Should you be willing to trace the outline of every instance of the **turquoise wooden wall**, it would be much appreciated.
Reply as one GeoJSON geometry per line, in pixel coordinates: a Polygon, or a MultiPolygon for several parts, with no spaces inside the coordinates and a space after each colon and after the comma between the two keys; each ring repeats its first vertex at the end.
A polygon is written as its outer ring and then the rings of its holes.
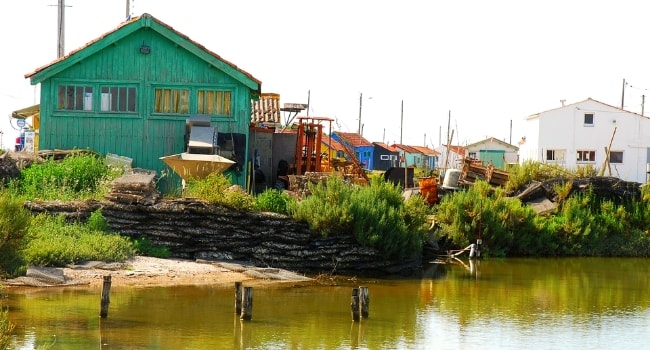
{"type": "MultiPolygon", "coordinates": [[[[145,27],[85,58],[80,62],[41,81],[41,112],[40,149],[90,149],[105,155],[111,153],[132,158],[134,167],[156,170],[160,175],[163,171],[174,174],[158,157],[184,152],[185,120],[195,113],[195,93],[198,88],[214,88],[232,91],[232,117],[213,116],[212,121],[220,132],[248,134],[251,106],[251,89],[166,37],[149,28],[145,27]],[[94,91],[99,92],[99,84],[108,84],[123,86],[135,86],[137,90],[137,110],[135,114],[99,112],[100,94],[94,92],[93,111],[61,111],[56,109],[57,87],[61,85],[86,85],[94,87],[94,91]],[[153,114],[154,88],[163,86],[170,88],[182,87],[190,89],[190,113],[186,115],[153,114]],[[151,48],[150,54],[142,54],[139,49],[144,43],[151,48]]],[[[247,173],[246,165],[242,164],[242,173],[230,172],[234,183],[244,186],[247,173]]],[[[175,175],[162,181],[176,185],[180,183],[180,179],[175,175]]]]}
{"type": "Polygon", "coordinates": [[[479,158],[486,167],[490,162],[491,162],[496,169],[505,170],[505,162],[504,158],[505,150],[479,150],[479,158]]]}

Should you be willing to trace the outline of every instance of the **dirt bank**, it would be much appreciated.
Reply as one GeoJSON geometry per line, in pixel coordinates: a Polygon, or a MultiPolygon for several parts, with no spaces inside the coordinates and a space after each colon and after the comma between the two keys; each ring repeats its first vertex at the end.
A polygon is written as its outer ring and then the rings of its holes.
{"type": "Polygon", "coordinates": [[[1,282],[5,287],[42,287],[87,286],[101,288],[104,276],[111,275],[111,286],[131,286],[140,287],[163,286],[198,285],[230,285],[239,280],[250,285],[311,283],[311,278],[285,270],[272,268],[264,268],[236,262],[215,262],[174,259],[163,259],[141,256],[137,256],[121,263],[88,262],[63,268],[50,268],[34,267],[30,268],[26,276],[1,282]]]}

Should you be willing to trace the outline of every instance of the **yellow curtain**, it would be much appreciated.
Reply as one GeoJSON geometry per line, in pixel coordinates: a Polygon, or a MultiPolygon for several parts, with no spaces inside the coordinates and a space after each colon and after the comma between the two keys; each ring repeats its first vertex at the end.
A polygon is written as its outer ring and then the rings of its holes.
{"type": "Polygon", "coordinates": [[[169,89],[156,89],[155,92],[154,112],[159,113],[170,113],[189,114],[189,90],[169,89]]]}

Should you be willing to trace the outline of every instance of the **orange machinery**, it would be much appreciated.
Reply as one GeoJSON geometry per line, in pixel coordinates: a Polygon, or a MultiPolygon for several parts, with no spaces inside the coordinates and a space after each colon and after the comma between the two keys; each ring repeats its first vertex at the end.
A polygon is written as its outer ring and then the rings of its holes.
{"type": "MultiPolygon", "coordinates": [[[[323,152],[322,140],[323,134],[323,127],[325,122],[329,123],[328,127],[330,132],[333,119],[325,117],[298,117],[297,120],[298,125],[296,146],[294,164],[294,175],[303,175],[307,172],[317,172],[330,171],[328,164],[331,164],[331,156],[330,152],[323,152]]],[[[328,135],[332,134],[328,131],[328,135]]],[[[325,136],[330,138],[332,136],[325,136]]]]}

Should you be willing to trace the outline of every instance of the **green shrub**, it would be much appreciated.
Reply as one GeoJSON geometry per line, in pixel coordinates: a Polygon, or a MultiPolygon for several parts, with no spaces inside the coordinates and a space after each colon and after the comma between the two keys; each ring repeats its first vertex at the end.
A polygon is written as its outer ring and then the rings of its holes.
{"type": "Polygon", "coordinates": [[[292,210],[294,219],[309,223],[310,228],[326,237],[332,234],[351,233],[353,218],[350,212],[350,200],[354,187],[344,182],[340,176],[331,176],[325,181],[319,182],[315,184],[312,183],[308,184],[310,195],[301,201],[296,203],[292,210]]]}
{"type": "Polygon", "coordinates": [[[11,196],[8,191],[0,191],[0,270],[4,271],[12,275],[22,265],[22,261],[19,252],[24,247],[32,216],[30,212],[23,207],[23,202],[11,196]]]}
{"type": "Polygon", "coordinates": [[[504,189],[492,189],[486,181],[477,181],[471,188],[457,192],[450,196],[446,196],[435,208],[436,221],[440,226],[439,235],[447,237],[456,245],[463,248],[480,238],[483,242],[483,248],[486,254],[493,256],[504,256],[514,252],[523,254],[545,249],[539,246],[542,242],[537,239],[537,228],[533,219],[536,215],[531,208],[523,205],[519,200],[507,197],[504,189]],[[519,240],[521,236],[526,236],[526,240],[531,246],[521,245],[519,240]]]}
{"type": "Polygon", "coordinates": [[[169,258],[171,254],[168,248],[163,246],[156,246],[152,243],[150,239],[146,237],[140,237],[132,241],[134,250],[136,254],[140,255],[153,257],[160,258],[169,258]]]}
{"type": "Polygon", "coordinates": [[[119,235],[97,230],[87,224],[76,222],[68,223],[62,215],[56,216],[40,214],[34,218],[34,224],[30,226],[29,241],[22,253],[24,261],[28,264],[44,266],[59,266],[91,260],[110,261],[122,261],[134,255],[134,248],[129,240],[119,235]]]}
{"type": "Polygon", "coordinates": [[[499,188],[493,189],[483,181],[478,181],[470,188],[445,197],[436,207],[435,215],[440,227],[438,236],[448,238],[456,247],[463,248],[480,237],[483,241],[486,253],[493,256],[646,256],[650,255],[648,248],[650,244],[650,196],[647,189],[642,189],[643,199],[638,201],[615,201],[598,197],[592,190],[569,195],[571,181],[555,186],[559,201],[555,213],[543,216],[537,215],[532,208],[522,203],[517,199],[505,196],[505,191],[499,188]]]}
{"type": "Polygon", "coordinates": [[[92,231],[97,231],[108,232],[109,228],[108,223],[102,214],[101,209],[98,209],[91,213],[86,223],[88,229],[92,231]]]}
{"type": "Polygon", "coordinates": [[[21,171],[20,179],[9,187],[20,195],[29,199],[52,200],[71,200],[95,198],[101,198],[108,190],[108,181],[121,175],[121,171],[109,169],[102,157],[92,154],[79,154],[70,155],[60,161],[49,159],[41,163],[36,163],[21,171]]]}
{"type": "Polygon", "coordinates": [[[254,198],[239,187],[231,185],[231,180],[221,173],[213,173],[202,179],[192,179],[188,180],[184,192],[184,197],[192,197],[207,201],[212,204],[218,204],[241,210],[249,210],[253,208],[254,202],[254,198]]]}
{"type": "Polygon", "coordinates": [[[0,311],[0,350],[8,349],[11,341],[11,334],[15,326],[14,324],[9,321],[8,316],[8,311],[3,307],[0,311]]]}
{"type": "Polygon", "coordinates": [[[359,243],[365,246],[370,246],[379,249],[386,258],[406,258],[422,252],[423,243],[427,235],[426,224],[426,204],[421,196],[413,196],[409,198],[407,205],[404,201],[401,188],[394,184],[385,181],[381,178],[373,178],[368,186],[358,187],[352,194],[350,198],[350,211],[353,218],[353,232],[359,243]]]}
{"type": "Polygon", "coordinates": [[[265,211],[277,213],[286,215],[290,215],[290,210],[293,206],[295,200],[284,192],[274,189],[267,189],[255,198],[255,202],[253,209],[260,211],[265,211]]]}
{"type": "Polygon", "coordinates": [[[428,234],[426,225],[427,207],[421,196],[414,196],[405,202],[403,198],[401,189],[397,186],[385,181],[380,177],[372,178],[368,186],[355,186],[345,183],[339,176],[331,176],[327,181],[309,185],[311,195],[296,204],[293,213],[295,219],[308,222],[311,229],[326,236],[334,234],[352,234],[361,245],[376,248],[387,258],[407,258],[421,253],[423,243],[428,234]]]}
{"type": "Polygon", "coordinates": [[[557,164],[549,164],[532,161],[527,161],[515,168],[509,173],[509,177],[505,187],[506,192],[511,192],[520,189],[532,181],[544,181],[561,176],[564,177],[575,177],[572,172],[557,164]]]}

